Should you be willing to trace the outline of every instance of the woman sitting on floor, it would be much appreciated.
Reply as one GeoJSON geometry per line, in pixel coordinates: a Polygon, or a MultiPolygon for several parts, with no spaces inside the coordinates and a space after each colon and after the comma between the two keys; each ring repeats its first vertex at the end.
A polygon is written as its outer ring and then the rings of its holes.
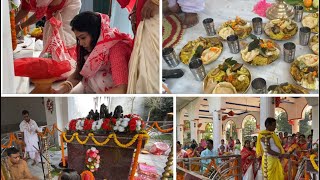
{"type": "Polygon", "coordinates": [[[63,82],[56,93],[68,93],[77,85],[81,82],[82,86],[78,92],[72,92],[75,93],[98,93],[100,94],[105,93],[109,94],[113,93],[120,94],[126,93],[128,81],[128,65],[133,45],[133,41],[129,35],[120,32],[116,29],[110,28],[109,23],[109,17],[103,14],[92,12],[84,12],[74,17],[74,18],[71,22],[71,27],[77,38],[77,67],[74,73],[68,77],[67,81],[63,82]]]}

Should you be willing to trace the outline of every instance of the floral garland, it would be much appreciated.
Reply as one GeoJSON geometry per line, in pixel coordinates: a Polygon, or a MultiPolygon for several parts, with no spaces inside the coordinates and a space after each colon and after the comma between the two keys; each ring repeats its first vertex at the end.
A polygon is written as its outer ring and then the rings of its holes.
{"type": "Polygon", "coordinates": [[[74,119],[70,121],[69,122],[65,128],[69,131],[73,132],[80,131],[85,131],[89,132],[98,131],[104,131],[105,133],[110,132],[126,132],[135,133],[133,132],[140,133],[145,128],[145,124],[141,117],[139,115],[135,114],[129,114],[122,117],[124,118],[119,118],[117,119],[113,117],[111,118],[106,118],[95,121],[91,119],[83,118],[74,119]]]}
{"type": "MultiPolygon", "coordinates": [[[[111,138],[113,138],[115,143],[120,147],[123,148],[127,148],[134,144],[139,137],[139,141],[137,147],[141,146],[142,142],[142,138],[147,138],[146,143],[146,145],[149,139],[149,135],[147,134],[136,134],[131,140],[131,141],[126,144],[122,144],[117,138],[117,135],[113,133],[114,134],[109,134],[107,138],[102,142],[98,142],[95,138],[93,133],[89,133],[85,140],[83,141],[80,140],[79,135],[78,133],[73,133],[71,138],[69,139],[66,138],[66,132],[62,132],[60,136],[61,145],[62,151],[61,156],[62,154],[62,158],[63,166],[67,165],[66,164],[64,156],[64,141],[68,143],[71,143],[74,139],[75,137],[78,142],[78,143],[83,145],[86,144],[90,137],[95,144],[99,146],[102,146],[106,144],[110,141],[111,138]]],[[[136,152],[138,152],[137,150],[136,152]]]]}
{"type": "Polygon", "coordinates": [[[315,159],[316,155],[315,154],[311,154],[313,155],[310,155],[310,161],[314,169],[319,172],[319,168],[316,162],[315,163],[315,159]]]}
{"type": "Polygon", "coordinates": [[[85,160],[86,166],[91,172],[94,172],[98,170],[100,166],[100,159],[99,150],[98,150],[94,147],[92,147],[86,151],[86,156],[85,160]]]}
{"type": "Polygon", "coordinates": [[[53,112],[53,101],[50,99],[48,99],[46,103],[47,110],[50,111],[51,115],[53,112]]]}
{"type": "Polygon", "coordinates": [[[146,138],[148,142],[149,136],[148,134],[136,134],[128,143],[124,144],[123,144],[118,140],[117,135],[113,133],[114,134],[109,134],[107,138],[102,142],[98,142],[95,138],[93,133],[89,133],[87,137],[83,140],[80,139],[78,133],[74,133],[70,139],[67,139],[65,131],[64,133],[63,131],[62,136],[64,141],[68,143],[71,143],[75,137],[79,144],[83,145],[87,143],[90,138],[91,138],[94,143],[99,146],[101,146],[105,145],[113,138],[115,143],[120,147],[123,148],[127,148],[133,145],[136,141],[139,135],[141,135],[146,138]]]}

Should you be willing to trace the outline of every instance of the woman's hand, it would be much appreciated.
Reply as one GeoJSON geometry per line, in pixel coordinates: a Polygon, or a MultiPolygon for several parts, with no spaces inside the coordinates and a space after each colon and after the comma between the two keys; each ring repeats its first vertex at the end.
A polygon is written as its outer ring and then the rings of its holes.
{"type": "Polygon", "coordinates": [[[134,10],[130,13],[129,18],[129,19],[131,23],[133,33],[136,34],[136,27],[137,29],[136,24],[136,11],[134,10]]]}
{"type": "Polygon", "coordinates": [[[21,24],[18,24],[15,26],[16,36],[20,33],[21,29],[22,29],[21,24]]]}
{"type": "Polygon", "coordinates": [[[67,87],[64,83],[62,83],[57,90],[54,90],[54,94],[64,94],[69,93],[70,89],[69,91],[68,85],[67,87]]]}
{"type": "Polygon", "coordinates": [[[155,15],[159,13],[159,6],[156,4],[151,1],[153,0],[147,0],[142,9],[141,15],[142,17],[142,19],[149,19],[153,17],[155,15]]]}

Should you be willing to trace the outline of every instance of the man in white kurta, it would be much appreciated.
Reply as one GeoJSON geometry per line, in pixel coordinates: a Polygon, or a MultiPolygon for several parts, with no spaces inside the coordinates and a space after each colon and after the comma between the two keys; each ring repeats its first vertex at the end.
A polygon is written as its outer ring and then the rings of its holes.
{"type": "Polygon", "coordinates": [[[22,113],[23,117],[24,120],[20,123],[19,128],[20,126],[20,131],[23,132],[24,136],[24,141],[26,145],[25,151],[28,153],[29,153],[29,157],[34,161],[32,165],[36,165],[35,164],[40,162],[40,154],[35,147],[38,148],[38,137],[37,133],[39,132],[39,128],[37,124],[34,120],[30,119],[28,110],[27,112],[25,109],[22,113]]]}

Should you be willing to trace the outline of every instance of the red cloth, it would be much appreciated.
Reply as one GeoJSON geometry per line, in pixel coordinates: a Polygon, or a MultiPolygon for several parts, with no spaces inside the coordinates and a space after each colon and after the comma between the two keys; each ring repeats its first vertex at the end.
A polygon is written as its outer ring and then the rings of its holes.
{"type": "Polygon", "coordinates": [[[71,67],[69,62],[65,60],[65,61],[58,62],[54,60],[47,58],[36,58],[31,57],[27,58],[20,58],[15,60],[14,63],[15,76],[20,76],[29,77],[33,79],[47,79],[51,78],[58,77],[62,74],[71,70],[71,67]]]}
{"type": "Polygon", "coordinates": [[[21,5],[22,9],[30,11],[35,12],[36,16],[37,19],[41,19],[42,17],[46,16],[47,20],[51,18],[53,15],[53,13],[57,11],[62,9],[64,7],[66,0],[62,0],[62,1],[59,5],[53,6],[40,6],[42,7],[37,6],[37,4],[36,0],[21,0],[21,5]]]}
{"type": "Polygon", "coordinates": [[[116,86],[124,84],[128,84],[129,69],[128,64],[130,59],[132,48],[125,43],[123,42],[119,42],[113,46],[110,50],[109,59],[111,64],[112,64],[111,68],[111,72],[114,85],[116,86]]]}

